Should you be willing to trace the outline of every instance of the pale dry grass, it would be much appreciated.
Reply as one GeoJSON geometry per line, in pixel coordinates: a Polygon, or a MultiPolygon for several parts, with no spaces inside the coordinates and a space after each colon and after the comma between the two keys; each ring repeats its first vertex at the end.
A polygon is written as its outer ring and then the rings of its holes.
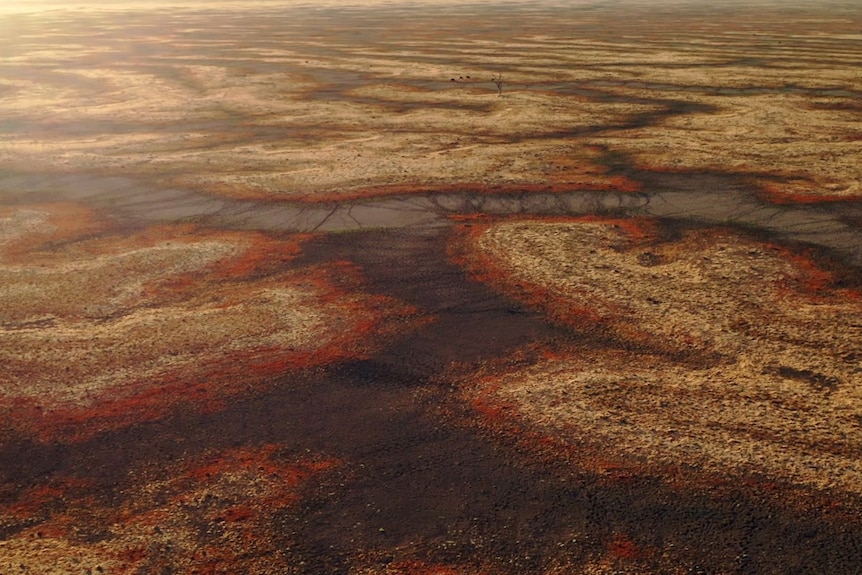
{"type": "Polygon", "coordinates": [[[52,321],[51,325],[0,332],[0,355],[7,369],[1,380],[0,397],[49,400],[53,407],[70,403],[86,405],[98,400],[106,392],[111,392],[114,399],[132,391],[139,391],[141,382],[158,382],[161,376],[179,369],[195,370],[228,355],[243,351],[310,348],[327,345],[331,340],[326,319],[338,309],[319,305],[314,291],[293,286],[233,290],[230,300],[214,304],[192,300],[181,306],[162,306],[154,310],[137,310],[116,320],[52,321]]]}
{"type": "MultiPolygon", "coordinates": [[[[188,227],[164,228],[127,237],[78,238],[57,249],[40,249],[39,241],[54,230],[51,210],[21,208],[0,216],[0,317],[0,359],[5,367],[0,378],[0,399],[40,401],[47,408],[92,404],[109,393],[114,400],[165,380],[166,376],[184,369],[195,373],[234,354],[309,352],[326,347],[339,336],[338,330],[356,322],[344,306],[351,301],[349,296],[321,301],[322,291],[313,276],[281,272],[254,279],[226,277],[224,270],[261,249],[262,236],[250,232],[245,234],[196,232],[188,227]],[[31,237],[31,248],[21,253],[9,251],[31,237]]],[[[287,242],[280,248],[285,258],[296,245],[287,242]]]]}
{"type": "Polygon", "coordinates": [[[0,566],[11,573],[16,571],[23,572],[21,566],[38,569],[38,573],[45,575],[70,575],[83,573],[88,568],[95,572],[95,567],[100,567],[105,575],[114,575],[130,572],[116,555],[105,549],[103,545],[91,545],[71,542],[64,538],[54,537],[37,538],[35,530],[28,530],[18,536],[0,541],[0,566]]]}
{"type": "Polygon", "coordinates": [[[538,285],[591,311],[624,336],[679,350],[715,351],[727,356],[748,355],[755,341],[766,357],[785,357],[795,369],[817,368],[834,377],[846,378],[853,365],[843,361],[829,365],[833,360],[858,351],[860,302],[840,298],[814,298],[801,291],[812,272],[798,267],[782,248],[719,230],[689,232],[678,242],[655,243],[633,240],[627,232],[613,222],[548,223],[515,221],[495,225],[480,237],[478,246],[511,274],[510,281],[538,285]],[[826,355],[825,366],[817,358],[826,355]]]}
{"type": "Polygon", "coordinates": [[[714,107],[715,111],[691,113],[670,118],[648,128],[621,131],[593,141],[630,154],[641,167],[680,170],[736,171],[749,174],[752,182],[776,196],[812,198],[833,197],[856,198],[862,196],[862,166],[858,160],[862,155],[862,132],[859,128],[862,117],[862,108],[841,108],[844,99],[783,94],[724,96],[701,95],[692,101],[714,107]]]}
{"type": "Polygon", "coordinates": [[[551,3],[518,10],[488,11],[488,6],[411,4],[409,9],[389,2],[359,3],[341,20],[304,4],[243,6],[243,18],[213,30],[211,9],[233,14],[239,4],[219,2],[189,10],[189,3],[166,3],[164,12],[139,12],[141,5],[125,6],[139,30],[115,16],[116,4],[78,2],[92,10],[38,12],[21,22],[6,14],[12,31],[0,67],[8,72],[0,84],[0,112],[17,120],[0,139],[0,163],[15,170],[92,170],[151,178],[172,185],[237,197],[310,199],[348,197],[396,186],[430,189],[468,183],[490,186],[532,186],[550,183],[578,189],[619,185],[590,150],[603,149],[625,155],[640,169],[705,170],[740,173],[768,196],[782,201],[859,198],[860,140],[859,12],[845,6],[791,7],[776,2],[709,14],[677,2],[673,18],[657,17],[649,4],[631,1],[623,11],[585,10],[551,3]],[[490,77],[505,72],[504,97],[498,98],[490,77]]]}
{"type": "Polygon", "coordinates": [[[548,360],[505,376],[494,382],[496,399],[516,406],[526,419],[552,435],[589,444],[655,470],[668,466],[720,475],[758,474],[765,477],[816,488],[862,493],[862,466],[857,455],[862,446],[862,396],[858,377],[844,384],[851,388],[830,393],[800,381],[761,371],[746,358],[720,367],[697,370],[638,354],[575,352],[570,357],[548,360]]]}
{"type": "Polygon", "coordinates": [[[790,251],[719,230],[691,231],[678,240],[657,244],[635,239],[614,222],[584,221],[567,223],[511,222],[494,225],[476,240],[477,247],[499,270],[506,270],[501,282],[518,290],[542,289],[558,317],[565,317],[566,304],[593,312],[590,321],[607,325],[615,337],[649,348],[710,358],[700,369],[647,353],[580,350],[504,375],[487,386],[498,402],[514,404],[529,422],[562,439],[588,443],[650,467],[685,466],[715,474],[743,475],[750,472],[815,488],[862,493],[862,464],[857,456],[862,446],[862,372],[857,361],[862,351],[862,305],[856,293],[819,287],[817,294],[805,292],[812,275],[823,273],[804,259],[792,259],[790,251]]]}

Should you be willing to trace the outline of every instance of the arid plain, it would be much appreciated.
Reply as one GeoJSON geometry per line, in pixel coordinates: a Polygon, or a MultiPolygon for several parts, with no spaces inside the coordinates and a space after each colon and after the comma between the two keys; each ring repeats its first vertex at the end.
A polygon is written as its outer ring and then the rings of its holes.
{"type": "Polygon", "coordinates": [[[0,574],[224,574],[463,575],[860,573],[862,566],[862,7],[856,2],[544,1],[328,2],[39,0],[0,8],[0,574]]]}

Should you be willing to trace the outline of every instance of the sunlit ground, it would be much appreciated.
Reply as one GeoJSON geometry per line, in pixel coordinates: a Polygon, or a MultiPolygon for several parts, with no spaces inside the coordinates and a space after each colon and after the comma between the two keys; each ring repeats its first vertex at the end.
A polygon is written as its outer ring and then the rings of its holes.
{"type": "Polygon", "coordinates": [[[116,2],[0,3],[0,462],[0,573],[245,573],[433,575],[550,575],[566,573],[858,573],[862,538],[862,183],[862,6],[854,2],[475,2],[116,2]]]}

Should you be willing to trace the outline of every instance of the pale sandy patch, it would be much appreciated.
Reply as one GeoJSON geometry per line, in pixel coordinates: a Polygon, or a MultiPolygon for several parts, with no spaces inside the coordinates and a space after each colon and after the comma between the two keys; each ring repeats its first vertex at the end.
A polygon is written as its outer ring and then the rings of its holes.
{"type": "Polygon", "coordinates": [[[831,275],[789,250],[721,230],[690,231],[673,241],[640,240],[627,221],[590,221],[570,222],[506,222],[493,225],[475,241],[501,287],[566,321],[567,313],[587,315],[578,326],[605,326],[624,344],[687,356],[685,363],[643,351],[574,350],[491,379],[476,392],[474,400],[489,392],[492,404],[513,405],[526,422],[563,441],[582,444],[652,469],[678,468],[734,477],[752,474],[818,489],[862,494],[862,466],[857,456],[862,446],[862,373],[857,362],[862,353],[862,305],[858,293],[829,287],[831,275]]]}
{"type": "Polygon", "coordinates": [[[862,464],[857,455],[862,446],[862,382],[858,376],[830,393],[796,379],[762,371],[762,364],[745,356],[714,368],[696,370],[644,355],[586,351],[563,358],[548,360],[504,376],[494,382],[492,394],[497,401],[514,406],[525,419],[551,435],[577,444],[582,442],[640,466],[655,469],[674,467],[699,473],[745,476],[753,472],[772,479],[819,488],[862,494],[862,464]]]}
{"type": "Polygon", "coordinates": [[[692,113],[667,119],[647,130],[632,129],[594,141],[627,152],[645,168],[728,170],[746,173],[766,188],[778,195],[824,197],[832,196],[852,198],[862,196],[862,166],[858,160],[862,155],[862,134],[859,130],[860,110],[841,109],[841,99],[770,94],[764,95],[713,96],[701,95],[691,100],[717,108],[715,112],[692,113]],[[782,178],[773,184],[772,177],[782,178]]]}
{"type": "MultiPolygon", "coordinates": [[[[308,357],[340,341],[344,347],[352,330],[378,320],[377,303],[360,293],[342,293],[330,286],[326,269],[285,270],[283,264],[298,252],[298,241],[276,239],[252,232],[239,233],[197,230],[188,225],[151,228],[128,236],[87,236],[93,229],[87,213],[65,212],[59,207],[5,209],[0,220],[0,343],[0,361],[5,366],[0,378],[0,402],[33,405],[44,411],[87,408],[108,400],[114,402],[206,373],[227,371],[229,357],[266,371],[290,368],[285,357],[308,357]]],[[[211,374],[203,383],[215,389],[219,384],[211,374]]],[[[352,270],[342,269],[337,273],[350,275],[352,270]]]]}

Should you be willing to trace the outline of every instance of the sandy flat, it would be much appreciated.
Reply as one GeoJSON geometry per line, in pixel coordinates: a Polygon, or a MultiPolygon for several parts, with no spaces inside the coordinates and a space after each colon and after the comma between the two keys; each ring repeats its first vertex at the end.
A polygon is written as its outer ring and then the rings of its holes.
{"type": "Polygon", "coordinates": [[[28,14],[6,15],[16,23],[0,62],[6,74],[0,84],[0,111],[17,120],[0,140],[0,164],[19,170],[38,164],[42,170],[82,169],[117,175],[136,175],[165,184],[240,198],[323,200],[380,194],[410,188],[426,191],[459,185],[476,188],[547,185],[557,189],[638,189],[628,170],[714,171],[741,178],[771,202],[859,199],[860,114],[859,41],[854,12],[826,12],[774,4],[753,11],[739,6],[705,16],[690,8],[677,7],[674,20],[651,20],[648,4],[630,2],[611,35],[601,14],[576,5],[539,4],[530,11],[529,25],[514,8],[490,11],[490,4],[379,4],[380,17],[361,2],[339,12],[334,4],[266,3],[246,15],[240,3],[164,3],[179,15],[168,22],[141,4],[122,7],[138,15],[128,31],[112,17],[116,3],[58,4],[28,14]],[[435,13],[436,36],[401,15],[435,13]],[[721,17],[745,19],[747,27],[721,29],[721,17]],[[208,9],[226,16],[218,29],[207,27],[208,9]],[[502,75],[501,95],[491,80],[502,75]],[[385,41],[374,35],[386,29],[385,41]]]}
{"type": "Polygon", "coordinates": [[[616,341],[605,352],[578,348],[479,385],[477,394],[491,393],[502,405],[512,405],[529,422],[566,441],[589,444],[649,467],[681,467],[724,476],[754,473],[819,489],[831,489],[859,494],[862,489],[862,468],[854,454],[859,450],[862,378],[858,364],[862,310],[859,293],[834,288],[834,275],[790,250],[719,229],[690,231],[671,241],[659,241],[655,222],[588,218],[570,222],[515,221],[497,224],[474,234],[475,270],[509,293],[586,332],[597,332],[616,341]],[[631,351],[611,351],[618,345],[631,351]]]}

